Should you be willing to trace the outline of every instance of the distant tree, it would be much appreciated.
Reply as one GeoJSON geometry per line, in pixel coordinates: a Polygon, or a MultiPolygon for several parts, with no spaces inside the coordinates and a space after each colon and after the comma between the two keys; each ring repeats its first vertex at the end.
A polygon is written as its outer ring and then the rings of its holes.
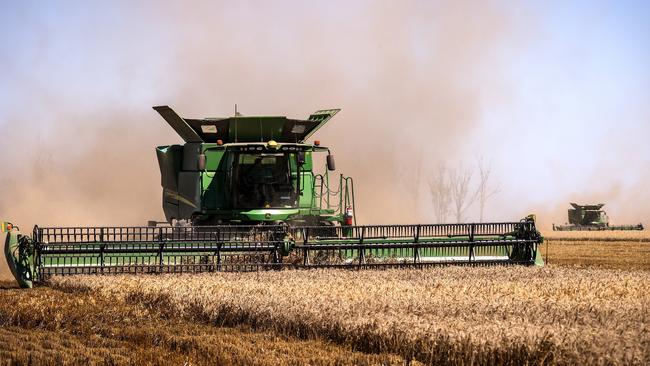
{"type": "Polygon", "coordinates": [[[418,150],[414,157],[414,161],[412,163],[414,166],[414,171],[411,194],[411,197],[413,197],[413,208],[414,212],[418,212],[419,205],[421,197],[420,193],[421,191],[420,187],[421,183],[422,169],[422,151],[418,150]]]}
{"type": "Polygon", "coordinates": [[[447,169],[444,165],[440,165],[435,171],[429,182],[429,186],[434,212],[436,223],[445,223],[450,212],[451,196],[451,188],[448,180],[447,169]]]}
{"type": "Polygon", "coordinates": [[[414,213],[417,213],[422,199],[421,193],[422,175],[422,150],[416,150],[416,151],[408,155],[408,160],[404,160],[396,165],[396,169],[394,171],[398,182],[404,189],[404,198],[410,200],[403,207],[414,213]]]}
{"type": "Polygon", "coordinates": [[[500,192],[499,186],[492,187],[492,166],[481,158],[477,162],[478,174],[478,179],[475,191],[473,188],[472,179],[474,175],[472,169],[459,164],[456,168],[451,169],[441,164],[434,172],[429,182],[429,189],[432,201],[435,219],[437,223],[442,223],[447,222],[448,217],[451,213],[457,223],[464,222],[467,210],[477,201],[479,205],[479,221],[483,222],[484,218],[485,208],[489,199],[500,192]]]}
{"type": "Polygon", "coordinates": [[[466,211],[476,199],[477,194],[470,195],[470,184],[472,176],[472,172],[470,168],[463,167],[461,163],[457,168],[448,170],[448,182],[450,186],[452,207],[454,211],[454,215],[457,223],[461,223],[464,219],[464,216],[466,211]]]}
{"type": "Polygon", "coordinates": [[[479,203],[479,214],[480,222],[483,222],[484,216],[484,211],[487,201],[493,196],[500,192],[500,188],[498,186],[494,187],[490,187],[491,164],[485,164],[484,160],[481,158],[478,159],[479,179],[476,195],[479,203]]]}

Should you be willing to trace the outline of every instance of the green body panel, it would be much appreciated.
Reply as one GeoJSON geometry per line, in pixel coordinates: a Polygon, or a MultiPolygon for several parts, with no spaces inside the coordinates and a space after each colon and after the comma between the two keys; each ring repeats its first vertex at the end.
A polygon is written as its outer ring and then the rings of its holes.
{"type": "Polygon", "coordinates": [[[535,260],[535,266],[541,267],[545,265],[545,263],[543,259],[543,257],[540,250],[538,250],[536,251],[535,260]]]}
{"type": "Polygon", "coordinates": [[[283,130],[287,117],[262,116],[257,117],[234,117],[230,119],[229,140],[236,142],[262,142],[279,139],[282,135],[283,130]]]}
{"type": "Polygon", "coordinates": [[[7,262],[11,272],[21,288],[32,288],[36,275],[35,271],[36,265],[35,265],[33,249],[30,243],[31,239],[23,235],[17,230],[13,229],[7,233],[5,240],[5,245],[4,249],[7,262]]]}
{"type": "Polygon", "coordinates": [[[227,209],[229,208],[229,202],[227,198],[226,186],[226,159],[224,159],[225,154],[225,150],[217,150],[209,144],[204,144],[202,150],[206,157],[206,166],[205,171],[200,173],[201,201],[201,212],[208,212],[227,209]]]}

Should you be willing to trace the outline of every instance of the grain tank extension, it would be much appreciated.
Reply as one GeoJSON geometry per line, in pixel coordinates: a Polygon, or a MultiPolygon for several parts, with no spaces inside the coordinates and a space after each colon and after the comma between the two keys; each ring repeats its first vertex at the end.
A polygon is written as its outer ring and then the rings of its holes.
{"type": "MultiPolygon", "coordinates": [[[[29,234],[8,223],[3,223],[0,229],[8,233],[5,245],[5,255],[14,276],[22,287],[30,287],[52,276],[79,274],[137,274],[271,270],[335,267],[339,268],[422,267],[444,265],[543,265],[538,247],[542,240],[532,215],[518,221],[489,223],[386,225],[357,225],[353,180],[341,174],[334,175],[335,163],[330,149],[308,139],[337,113],[338,109],[319,110],[303,120],[279,116],[242,116],[236,113],[232,117],[194,119],[181,117],[167,106],[153,107],[181,137],[185,143],[155,148],[161,173],[162,203],[166,223],[150,222],[148,226],[46,227],[35,226],[29,234]],[[324,169],[317,167],[317,154],[323,154],[324,169]]],[[[363,136],[355,136],[362,144],[363,136]]]]}

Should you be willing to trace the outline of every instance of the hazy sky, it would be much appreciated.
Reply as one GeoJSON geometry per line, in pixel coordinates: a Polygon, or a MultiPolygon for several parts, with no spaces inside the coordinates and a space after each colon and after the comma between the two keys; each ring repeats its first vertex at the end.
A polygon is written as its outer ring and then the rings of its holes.
{"type": "MultiPolygon", "coordinates": [[[[650,224],[650,143],[650,3],[641,1],[554,1],[526,2],[498,1],[384,1],[273,2],[111,1],[1,1],[0,10],[0,125],[5,135],[0,146],[4,169],[0,176],[0,216],[27,224],[141,224],[151,218],[161,218],[159,179],[153,146],[181,142],[150,106],[168,103],[182,115],[197,117],[230,115],[236,102],[244,114],[272,114],[305,117],[316,109],[338,107],[344,110],[317,136],[335,151],[339,171],[354,176],[364,222],[432,222],[427,183],[437,166],[473,165],[479,157],[492,163],[494,184],[501,190],[486,207],[488,220],[516,219],[535,211],[544,224],[564,221],[569,200],[607,202],[612,221],[650,224]]],[[[468,221],[477,219],[475,206],[467,214],[468,221]]]]}

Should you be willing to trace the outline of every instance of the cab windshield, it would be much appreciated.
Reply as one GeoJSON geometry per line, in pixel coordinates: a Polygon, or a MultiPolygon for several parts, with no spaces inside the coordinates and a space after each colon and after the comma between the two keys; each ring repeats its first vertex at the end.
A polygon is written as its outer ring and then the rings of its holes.
{"type": "Polygon", "coordinates": [[[297,174],[292,174],[292,168],[297,166],[296,153],[237,153],[234,157],[232,172],[233,207],[238,208],[288,208],[297,207],[298,189],[297,174]]]}

